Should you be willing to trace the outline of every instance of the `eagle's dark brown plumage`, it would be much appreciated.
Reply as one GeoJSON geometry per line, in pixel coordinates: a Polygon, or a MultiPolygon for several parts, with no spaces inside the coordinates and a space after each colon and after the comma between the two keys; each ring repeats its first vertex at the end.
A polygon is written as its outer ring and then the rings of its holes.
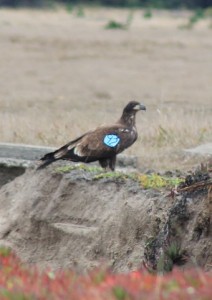
{"type": "Polygon", "coordinates": [[[116,155],[120,153],[130,146],[136,141],[137,137],[137,132],[135,124],[135,116],[137,111],[142,110],[146,110],[145,106],[135,101],[130,101],[124,109],[121,117],[114,125],[106,126],[102,126],[95,129],[86,133],[55,151],[47,154],[40,160],[40,165],[37,169],[42,169],[53,162],[61,159],[64,160],[69,160],[75,162],[82,162],[87,163],[91,162],[98,161],[103,168],[109,167],[111,170],[115,170],[116,155]]]}

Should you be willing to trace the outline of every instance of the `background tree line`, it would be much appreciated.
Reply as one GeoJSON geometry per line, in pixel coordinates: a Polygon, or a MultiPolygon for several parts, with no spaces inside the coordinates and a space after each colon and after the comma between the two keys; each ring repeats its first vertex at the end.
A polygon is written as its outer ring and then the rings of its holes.
{"type": "Polygon", "coordinates": [[[79,0],[0,0],[0,6],[9,6],[13,7],[24,6],[35,7],[52,6],[53,4],[60,3],[73,5],[82,4],[86,4],[93,5],[95,4],[108,6],[125,7],[143,7],[166,8],[170,8],[168,9],[177,8],[204,8],[212,6],[212,0],[101,0],[95,1],[89,0],[85,1],[79,0]]]}

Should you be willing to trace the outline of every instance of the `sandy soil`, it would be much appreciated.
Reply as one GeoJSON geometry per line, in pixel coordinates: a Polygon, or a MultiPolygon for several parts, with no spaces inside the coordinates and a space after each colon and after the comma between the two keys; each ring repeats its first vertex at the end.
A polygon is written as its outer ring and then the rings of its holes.
{"type": "Polygon", "coordinates": [[[209,20],[202,20],[191,31],[178,28],[187,22],[189,13],[185,12],[177,13],[153,12],[153,19],[145,20],[142,16],[142,11],[134,11],[132,24],[129,30],[105,30],[104,25],[111,19],[124,22],[129,12],[125,10],[85,9],[85,16],[81,18],[77,17],[75,11],[71,14],[61,9],[53,11],[19,10],[0,9],[0,140],[6,142],[21,142],[33,144],[61,145],[85,131],[100,124],[114,121],[119,117],[123,107],[129,100],[135,99],[147,105],[147,113],[138,115],[137,122],[140,137],[138,141],[127,153],[139,157],[143,168],[182,168],[194,163],[193,159],[182,153],[183,148],[197,145],[211,140],[212,126],[211,116],[212,108],[211,100],[212,90],[212,42],[209,20]]]}
{"type": "Polygon", "coordinates": [[[174,197],[167,196],[171,190],[144,190],[139,183],[130,179],[118,178],[107,178],[97,179],[98,173],[79,169],[73,170],[68,174],[62,174],[55,172],[52,167],[40,172],[29,170],[11,182],[2,186],[0,190],[0,244],[12,247],[22,259],[30,263],[37,263],[40,267],[49,266],[53,268],[65,268],[69,267],[82,271],[102,265],[110,266],[113,271],[123,272],[138,268],[145,262],[150,268],[157,269],[162,258],[174,244],[179,249],[172,259],[166,262],[167,268],[169,263],[186,267],[194,267],[199,266],[207,270],[211,269],[212,265],[211,222],[212,198],[211,188],[204,187],[193,192],[185,192],[174,197]]]}

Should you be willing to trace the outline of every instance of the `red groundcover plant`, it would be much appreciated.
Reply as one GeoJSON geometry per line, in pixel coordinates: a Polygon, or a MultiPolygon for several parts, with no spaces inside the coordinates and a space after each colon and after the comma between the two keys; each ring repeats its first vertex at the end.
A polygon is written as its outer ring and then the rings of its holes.
{"type": "Polygon", "coordinates": [[[182,271],[176,269],[171,273],[164,275],[154,275],[149,273],[145,270],[127,273],[128,274],[112,274],[111,272],[103,270],[97,270],[85,275],[78,275],[71,271],[60,271],[54,272],[47,270],[41,272],[35,266],[28,266],[20,261],[15,254],[7,250],[0,250],[0,300],[9,299],[18,300],[37,299],[41,300],[45,299],[86,300],[152,300],[156,299],[161,300],[169,299],[192,300],[212,300],[212,274],[203,272],[197,269],[182,271]]]}

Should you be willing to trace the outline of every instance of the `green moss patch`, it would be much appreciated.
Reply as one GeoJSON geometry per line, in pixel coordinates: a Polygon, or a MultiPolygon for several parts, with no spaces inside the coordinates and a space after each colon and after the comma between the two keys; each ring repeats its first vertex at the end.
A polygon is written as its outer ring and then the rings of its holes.
{"type": "Polygon", "coordinates": [[[184,179],[177,177],[169,177],[160,175],[155,173],[149,174],[144,174],[137,172],[132,172],[126,173],[117,171],[115,172],[103,172],[102,168],[95,166],[88,166],[84,164],[77,164],[75,165],[58,167],[54,170],[58,173],[69,173],[74,170],[81,170],[87,172],[92,176],[92,180],[96,180],[109,179],[116,181],[117,180],[125,181],[128,180],[132,180],[139,183],[143,189],[156,189],[174,187],[178,186],[180,183],[184,182],[184,179]]]}

